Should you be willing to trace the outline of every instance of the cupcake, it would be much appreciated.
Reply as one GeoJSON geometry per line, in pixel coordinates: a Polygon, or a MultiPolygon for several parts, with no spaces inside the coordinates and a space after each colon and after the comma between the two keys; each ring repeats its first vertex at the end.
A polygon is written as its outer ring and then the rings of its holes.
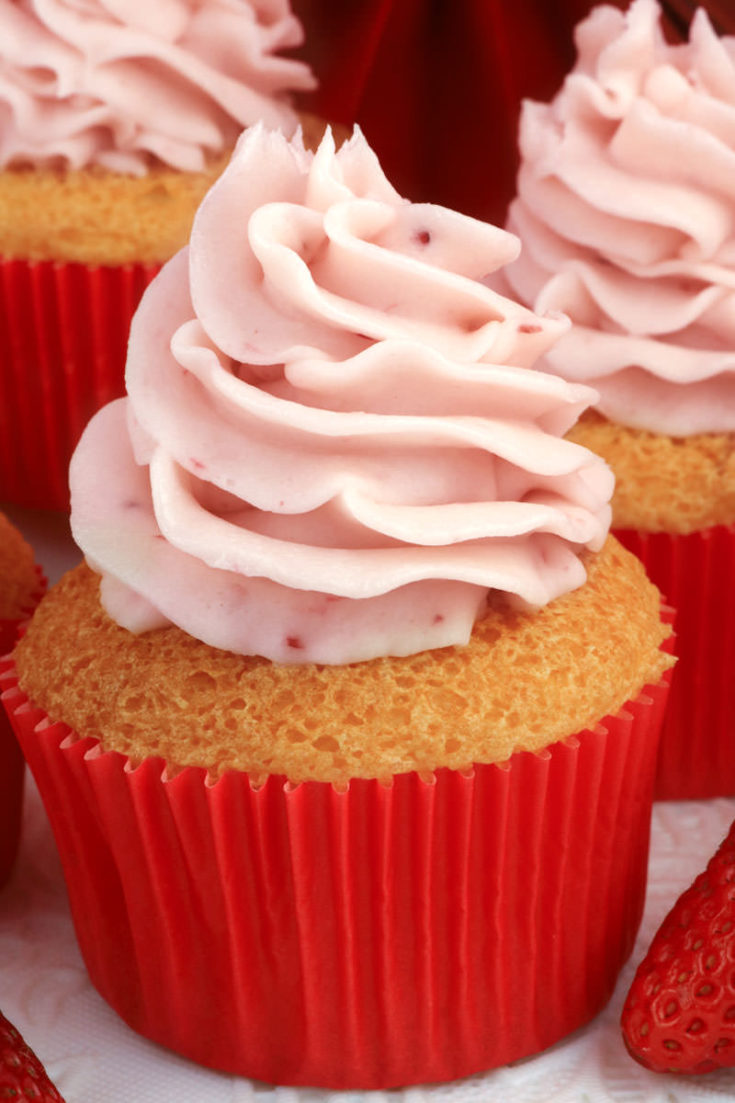
{"type": "MultiPolygon", "coordinates": [[[[11,650],[17,638],[19,626],[29,615],[40,598],[43,587],[42,577],[35,563],[32,550],[19,531],[4,514],[0,512],[0,655],[4,655],[11,650]]],[[[0,715],[0,888],[7,882],[15,860],[19,839],[24,767],[21,752],[6,716],[3,711],[0,715]]]]}
{"type": "Polygon", "coordinates": [[[607,999],[634,938],[643,902],[652,783],[668,665],[659,596],[637,559],[607,535],[612,477],[604,461],[562,437],[594,394],[529,366],[566,326],[564,318],[540,316],[486,288],[481,277],[518,253],[512,235],[446,209],[400,199],[359,131],[337,153],[329,130],[315,155],[279,133],[251,127],[196,215],[190,245],[167,264],[146,292],[131,327],[125,397],[101,409],[84,432],[71,466],[73,532],[87,559],[44,599],[3,677],[4,699],[48,809],[64,864],[79,942],[93,983],[133,1029],[199,1062],[269,1082],[339,1088],[380,1088],[460,1077],[541,1050],[594,1015],[607,999]]]}
{"type": "Polygon", "coordinates": [[[520,129],[522,162],[508,226],[523,238],[522,254],[505,272],[513,292],[540,311],[561,310],[574,324],[543,359],[549,371],[596,388],[600,398],[573,429],[569,437],[602,455],[616,472],[613,524],[619,538],[642,557],[649,573],[677,611],[678,663],[663,733],[657,794],[670,799],[735,794],[735,680],[735,608],[727,581],[735,566],[735,326],[733,319],[735,256],[733,245],[735,145],[735,37],[717,37],[703,8],[693,18],[688,41],[674,46],[665,39],[656,0],[635,0],[626,13],[602,5],[577,29],[578,61],[551,104],[526,103],[520,129]]]}
{"type": "Polygon", "coordinates": [[[241,130],[259,120],[292,134],[299,123],[288,94],[314,86],[309,67],[280,53],[302,42],[301,28],[285,0],[185,0],[112,6],[99,0],[57,0],[41,5],[32,0],[1,0],[0,17],[0,499],[37,507],[68,509],[67,469],[71,453],[88,418],[103,403],[123,393],[123,371],[129,322],[142,291],[159,266],[187,242],[195,207],[225,164],[241,130]]]}

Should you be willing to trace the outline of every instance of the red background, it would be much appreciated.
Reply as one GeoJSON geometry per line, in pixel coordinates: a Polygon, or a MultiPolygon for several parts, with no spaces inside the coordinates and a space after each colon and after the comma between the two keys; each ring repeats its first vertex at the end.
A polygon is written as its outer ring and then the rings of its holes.
{"type": "MultiPolygon", "coordinates": [[[[591,0],[291,0],[304,25],[308,41],[299,54],[310,62],[321,84],[304,105],[334,122],[360,124],[395,188],[413,201],[433,201],[500,224],[513,193],[517,167],[516,134],[521,100],[525,97],[547,100],[555,93],[574,60],[573,27],[592,7],[591,0]]],[[[684,34],[695,6],[694,0],[671,0],[663,5],[670,34],[684,34]]],[[[735,13],[730,0],[710,0],[706,5],[718,31],[735,31],[735,13]]],[[[614,0],[616,6],[627,7],[625,0],[614,0]]]]}

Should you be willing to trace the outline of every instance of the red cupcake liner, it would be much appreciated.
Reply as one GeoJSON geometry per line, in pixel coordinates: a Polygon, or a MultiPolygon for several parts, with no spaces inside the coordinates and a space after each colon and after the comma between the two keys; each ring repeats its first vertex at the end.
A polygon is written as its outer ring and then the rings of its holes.
{"type": "Polygon", "coordinates": [[[735,525],[714,527],[687,535],[619,530],[614,535],[642,560],[650,577],[675,609],[678,661],[673,674],[669,704],[664,718],[655,794],[657,799],[699,799],[735,795],[735,589],[731,583],[735,569],[735,525]]]}
{"type": "MultiPolygon", "coordinates": [[[[0,889],[4,886],[10,876],[17,856],[20,834],[24,781],[24,760],[11,725],[4,711],[0,709],[0,889]]],[[[20,618],[0,618],[0,656],[11,650],[17,639],[21,623],[32,612],[46,588],[46,579],[37,567],[38,587],[20,618]]]]}
{"type": "Polygon", "coordinates": [[[275,775],[256,788],[245,774],[233,772],[210,784],[203,769],[189,768],[168,779],[162,759],[149,759],[133,770],[124,757],[53,722],[19,690],[12,662],[4,662],[2,698],[44,800],[63,862],[77,937],[93,984],[125,1021],[144,1036],[207,1066],[274,1083],[332,1088],[381,1088],[458,1078],[540,1051],[592,1018],[607,1001],[636,935],[644,900],[653,781],[666,678],[597,726],[538,754],[518,753],[504,766],[479,766],[466,774],[441,768],[429,780],[412,773],[395,777],[391,785],[354,779],[345,792],[315,781],[291,786],[275,775]]]}
{"type": "Polygon", "coordinates": [[[110,267],[0,259],[0,499],[24,506],[65,510],[70,505],[67,476],[70,458],[85,424],[99,407],[124,393],[124,371],[129,325],[142,293],[160,266],[136,265],[110,267]]]}

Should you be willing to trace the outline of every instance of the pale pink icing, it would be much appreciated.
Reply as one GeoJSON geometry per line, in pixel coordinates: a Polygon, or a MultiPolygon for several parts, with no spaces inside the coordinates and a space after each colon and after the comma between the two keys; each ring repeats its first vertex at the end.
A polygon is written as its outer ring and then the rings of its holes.
{"type": "Polygon", "coordinates": [[[702,8],[694,16],[688,42],[672,46],[664,40],[656,0],[635,0],[626,14],[608,6],[598,7],[577,29],[578,62],[551,104],[525,103],[520,127],[521,167],[508,225],[523,241],[522,257],[505,271],[515,293],[538,310],[560,310],[570,316],[574,326],[549,353],[545,365],[570,380],[588,382],[600,392],[598,409],[613,421],[674,436],[703,432],[735,431],[735,37],[718,38],[702,8]]]}
{"type": "Polygon", "coordinates": [[[256,126],[244,134],[229,166],[199,208],[189,246],[168,263],[146,294],[132,326],[126,378],[128,397],[103,409],[88,426],[71,464],[72,531],[91,564],[103,573],[102,598],[111,615],[135,632],[170,622],[216,647],[285,662],[343,663],[466,642],[492,588],[538,606],[584,582],[581,550],[601,547],[610,521],[611,472],[599,458],[562,438],[595,392],[527,367],[568,325],[558,316],[542,318],[485,287],[482,278],[517,255],[518,243],[510,234],[440,207],[410,203],[396,195],[359,131],[336,153],[330,131],[315,156],[277,133],[256,126]]]}
{"type": "Polygon", "coordinates": [[[277,53],[302,42],[301,26],[285,0],[73,0],[0,0],[0,166],[55,163],[75,168],[97,165],[113,171],[141,175],[153,158],[181,171],[201,171],[208,159],[233,147],[242,128],[261,120],[292,135],[298,123],[287,94],[315,86],[307,65],[277,53]]]}

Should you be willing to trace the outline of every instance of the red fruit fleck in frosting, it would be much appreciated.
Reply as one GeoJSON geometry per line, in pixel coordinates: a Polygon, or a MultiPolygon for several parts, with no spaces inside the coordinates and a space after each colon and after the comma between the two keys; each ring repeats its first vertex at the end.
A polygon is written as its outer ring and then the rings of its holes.
{"type": "Polygon", "coordinates": [[[32,1101],[36,1103],[64,1103],[63,1098],[50,1080],[42,1064],[14,1026],[0,1013],[0,1099],[13,1100],[17,1103],[32,1101]]]}
{"type": "Polygon", "coordinates": [[[623,1038],[631,1056],[652,1071],[697,1074],[735,1065],[735,843],[735,822],[705,870],[679,898],[658,931],[635,976],[622,1013],[623,1038]]]}

